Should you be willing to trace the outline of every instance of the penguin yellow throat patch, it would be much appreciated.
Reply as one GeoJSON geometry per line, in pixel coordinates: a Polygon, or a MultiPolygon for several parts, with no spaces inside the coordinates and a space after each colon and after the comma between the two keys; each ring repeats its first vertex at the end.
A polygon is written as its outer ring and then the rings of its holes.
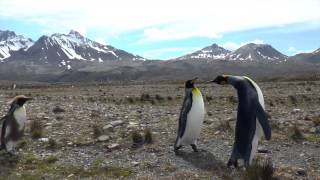
{"type": "Polygon", "coordinates": [[[202,96],[202,95],[199,89],[197,88],[193,88],[192,91],[193,96],[202,96]]]}

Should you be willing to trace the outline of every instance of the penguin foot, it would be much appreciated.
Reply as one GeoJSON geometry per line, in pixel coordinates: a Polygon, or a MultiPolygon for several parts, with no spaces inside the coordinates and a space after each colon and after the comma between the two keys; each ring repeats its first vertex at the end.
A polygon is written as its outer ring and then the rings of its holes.
{"type": "Polygon", "coordinates": [[[196,145],[195,144],[191,144],[191,146],[194,152],[199,152],[196,145]]]}
{"type": "Polygon", "coordinates": [[[18,153],[14,150],[10,150],[12,151],[8,151],[8,154],[11,156],[16,156],[17,154],[18,153]]]}
{"type": "Polygon", "coordinates": [[[179,155],[179,153],[180,155],[179,150],[182,146],[177,146],[179,147],[175,146],[174,149],[175,155],[179,155]]]}
{"type": "Polygon", "coordinates": [[[234,160],[230,159],[227,164],[227,167],[231,167],[232,165],[236,168],[238,168],[238,164],[237,160],[234,160]]]}

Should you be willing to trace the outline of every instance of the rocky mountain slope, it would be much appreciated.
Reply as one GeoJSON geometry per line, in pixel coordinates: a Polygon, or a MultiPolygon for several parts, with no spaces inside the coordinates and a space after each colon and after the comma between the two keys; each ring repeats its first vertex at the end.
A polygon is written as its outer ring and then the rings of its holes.
{"type": "Polygon", "coordinates": [[[310,53],[301,53],[296,55],[289,58],[289,60],[293,61],[309,63],[320,63],[320,48],[310,53]]]}
{"type": "Polygon", "coordinates": [[[3,60],[9,58],[14,51],[23,50],[25,51],[26,50],[31,46],[33,45],[33,41],[29,38],[25,38],[25,37],[21,35],[16,35],[14,32],[10,31],[1,31],[0,29],[0,62],[1,62],[5,61],[3,60]]]}
{"type": "Polygon", "coordinates": [[[275,49],[270,45],[266,44],[258,44],[250,43],[243,46],[229,54],[226,58],[227,59],[232,60],[251,61],[265,62],[266,61],[285,61],[287,58],[287,56],[281,53],[275,49]]]}
{"type": "Polygon", "coordinates": [[[71,30],[69,34],[54,34],[50,36],[42,36],[30,47],[25,51],[20,51],[13,54],[7,61],[16,61],[18,60],[31,61],[36,64],[49,64],[60,67],[66,69],[72,69],[72,64],[83,61],[97,63],[101,63],[107,61],[113,61],[117,60],[126,61],[145,60],[142,57],[135,55],[108,45],[104,45],[91,40],[83,36],[79,33],[73,30],[71,30]]]}

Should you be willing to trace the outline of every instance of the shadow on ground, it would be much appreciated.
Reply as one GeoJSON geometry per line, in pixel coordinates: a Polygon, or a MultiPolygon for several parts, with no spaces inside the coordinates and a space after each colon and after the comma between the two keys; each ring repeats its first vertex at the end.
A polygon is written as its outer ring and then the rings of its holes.
{"type": "Polygon", "coordinates": [[[186,152],[180,151],[178,155],[178,156],[183,158],[186,161],[190,163],[194,166],[200,169],[205,170],[217,170],[226,167],[224,163],[221,161],[216,159],[216,157],[210,152],[206,150],[202,150],[202,149],[198,151],[200,152],[186,152]]]}
{"type": "Polygon", "coordinates": [[[16,167],[19,161],[19,156],[12,156],[5,152],[1,151],[0,152],[0,177],[4,177],[8,176],[17,169],[16,168],[16,167]]]}

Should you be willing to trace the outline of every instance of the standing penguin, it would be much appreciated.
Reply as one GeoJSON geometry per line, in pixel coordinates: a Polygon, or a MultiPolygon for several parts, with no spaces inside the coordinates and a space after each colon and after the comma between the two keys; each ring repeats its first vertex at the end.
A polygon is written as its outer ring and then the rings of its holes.
{"type": "Polygon", "coordinates": [[[12,99],[10,103],[11,105],[10,109],[6,116],[0,119],[0,149],[4,149],[9,153],[13,155],[15,154],[15,150],[17,141],[23,136],[26,120],[26,110],[24,105],[26,101],[27,101],[32,99],[23,95],[19,95],[12,99]]]}
{"type": "Polygon", "coordinates": [[[235,141],[233,147],[232,153],[227,165],[229,167],[233,165],[236,167],[238,166],[238,159],[243,159],[246,167],[250,165],[255,154],[257,150],[258,142],[262,134],[262,128],[264,133],[266,140],[271,140],[271,127],[270,127],[267,115],[264,109],[264,100],[262,92],[259,87],[254,81],[249,78],[245,76],[220,75],[215,78],[212,82],[219,84],[230,84],[237,90],[239,102],[238,107],[237,119],[235,131],[235,141]]]}
{"type": "Polygon", "coordinates": [[[194,152],[198,152],[196,144],[197,140],[200,135],[201,128],[203,123],[203,120],[205,115],[205,111],[203,99],[202,95],[199,89],[194,86],[194,84],[197,79],[196,77],[195,79],[186,81],[185,86],[185,95],[179,119],[179,124],[177,136],[174,148],[176,155],[178,151],[183,145],[191,145],[194,152]]]}

